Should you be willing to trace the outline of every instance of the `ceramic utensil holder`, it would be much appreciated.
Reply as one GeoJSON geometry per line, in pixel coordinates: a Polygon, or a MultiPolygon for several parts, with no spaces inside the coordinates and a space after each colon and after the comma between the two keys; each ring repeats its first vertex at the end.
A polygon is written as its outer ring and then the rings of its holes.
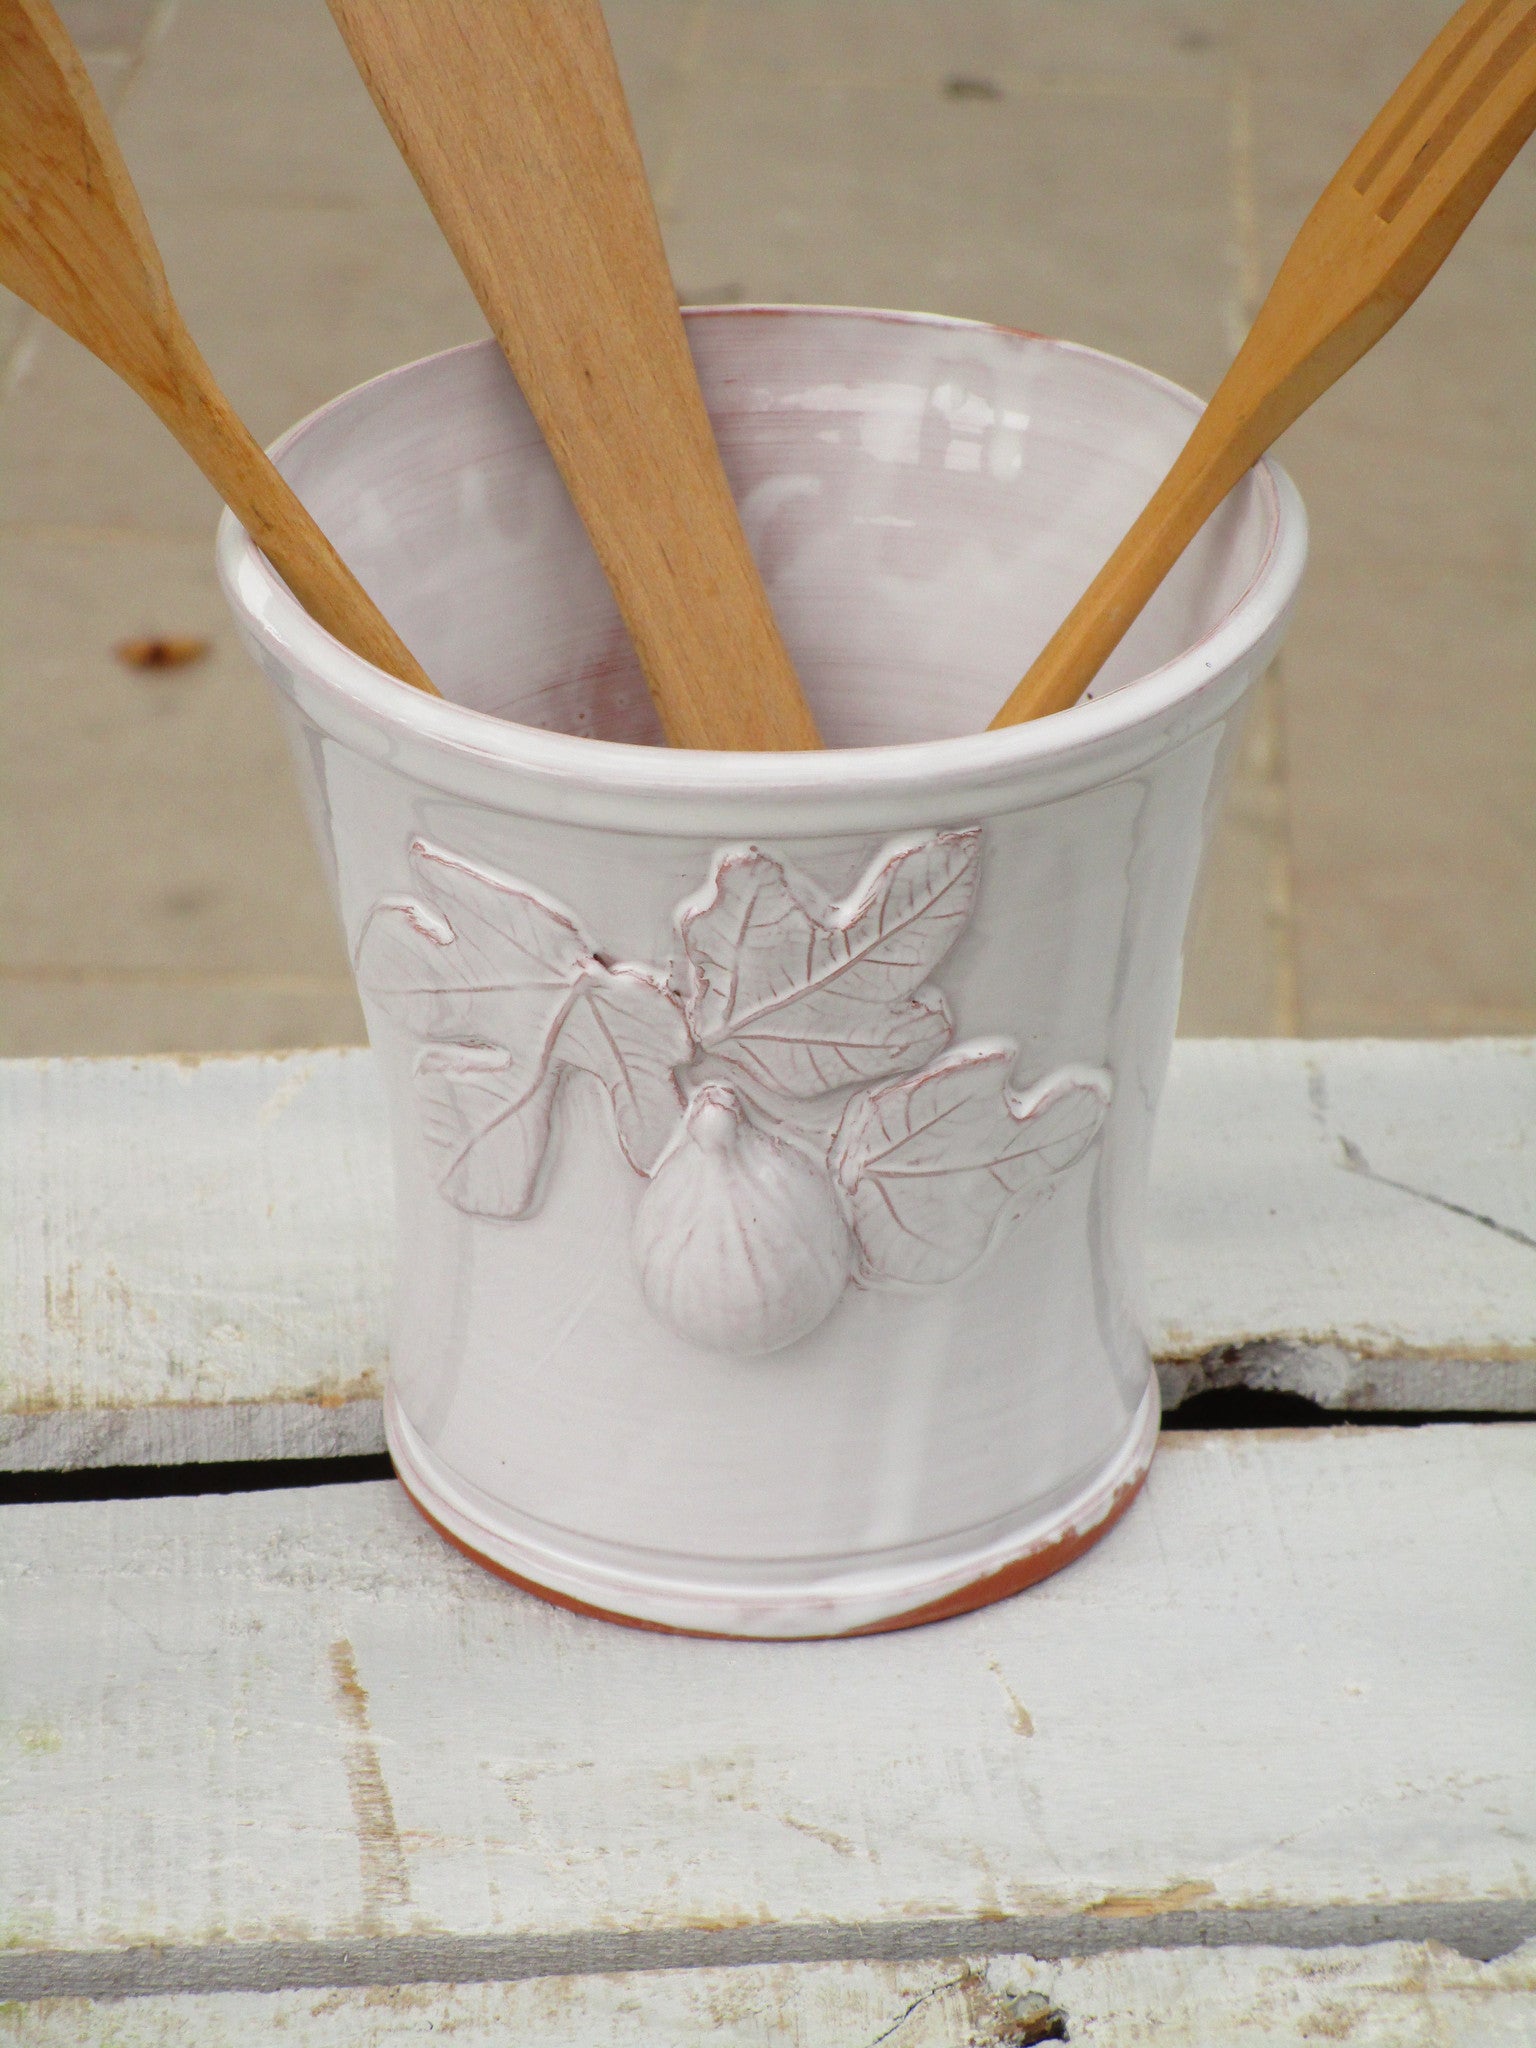
{"type": "Polygon", "coordinates": [[[987,734],[986,721],[1168,467],[1198,402],[1150,373],[1082,348],[965,322],[857,311],[746,308],[692,313],[689,336],[748,532],[829,748],[797,756],[667,751],[601,574],[514,382],[489,342],[413,364],[341,397],[286,435],[277,462],[447,696],[434,702],[355,658],[308,619],[231,518],[220,531],[220,570],[244,639],[276,687],[344,928],[392,1116],[399,1235],[387,1434],[398,1473],[420,1509],[473,1556],[548,1597],[635,1623],[728,1635],[829,1636],[935,1618],[1010,1593],[1079,1554],[1126,1509],[1151,1461],[1159,1408],[1142,1327],[1142,1244],[1149,1141],[1176,1018],[1184,924],[1245,692],[1274,653],[1306,554],[1303,509],[1283,472],[1261,464],[1208,525],[1082,705],[1047,721],[987,734]]]}

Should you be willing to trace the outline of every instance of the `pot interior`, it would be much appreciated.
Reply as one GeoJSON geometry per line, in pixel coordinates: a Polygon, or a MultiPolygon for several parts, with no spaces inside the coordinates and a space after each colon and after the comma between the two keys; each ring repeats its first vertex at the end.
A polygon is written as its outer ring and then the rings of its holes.
{"type": "MultiPolygon", "coordinates": [[[[689,334],[731,482],[784,634],[829,746],[864,746],[945,738],[981,730],[1140,509],[1189,434],[1196,402],[1147,373],[1089,350],[967,323],[879,313],[735,308],[690,313],[689,334]]],[[[281,467],[449,699],[500,719],[636,744],[659,744],[660,731],[612,597],[536,426],[496,346],[488,341],[424,360],[358,388],[295,429],[278,455],[281,467]]],[[[1274,491],[1252,473],[1203,530],[1099,678],[1092,694],[1124,687],[1196,643],[1228,614],[1260,572],[1274,536],[1274,491]]]]}

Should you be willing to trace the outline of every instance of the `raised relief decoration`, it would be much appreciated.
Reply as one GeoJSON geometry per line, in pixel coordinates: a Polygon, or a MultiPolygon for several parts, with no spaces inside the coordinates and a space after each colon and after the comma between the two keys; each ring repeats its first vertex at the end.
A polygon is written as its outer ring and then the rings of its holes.
{"type": "Polygon", "coordinates": [[[757,847],[723,851],[704,890],[676,911],[678,952],[668,970],[607,960],[566,909],[529,887],[419,840],[410,849],[417,894],[379,900],[364,923],[355,961],[361,987],[420,1047],[414,1071],[423,1129],[444,1198],[468,1214],[514,1220],[534,1212],[548,1165],[555,1099],[569,1071],[591,1074],[605,1090],[622,1156],[648,1182],[636,1209],[631,1246],[644,1298],[663,1323],[702,1347],[746,1356],[781,1349],[830,1315],[846,1287],[929,1287],[962,1277],[985,1257],[1001,1230],[1090,1148],[1104,1119],[1112,1084],[1104,1070],[1064,1068],[1023,1092],[1010,1085],[1018,1047],[1002,1037],[955,1046],[947,1003],[928,979],[967,925],[976,895],[982,833],[972,828],[886,848],[848,903],[830,902],[811,880],[757,847]]]}

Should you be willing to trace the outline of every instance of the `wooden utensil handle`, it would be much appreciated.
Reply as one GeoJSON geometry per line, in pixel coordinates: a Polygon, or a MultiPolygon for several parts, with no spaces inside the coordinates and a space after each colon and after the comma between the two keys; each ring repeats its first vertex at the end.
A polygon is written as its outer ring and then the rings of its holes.
{"type": "Polygon", "coordinates": [[[1245,341],[1182,450],[1140,514],[989,725],[993,730],[1067,709],[1077,702],[1208,518],[1277,438],[1381,336],[1400,311],[1369,299],[1350,322],[1298,349],[1295,310],[1277,288],[1261,309],[1245,341]]]}
{"type": "Polygon", "coordinates": [[[143,393],[312,618],[356,654],[428,695],[441,695],[290,486],[227,403],[188,333],[180,328],[171,346],[180,373],[172,390],[144,389],[143,393]]]}
{"type": "Polygon", "coordinates": [[[612,588],[669,741],[675,746],[767,750],[815,748],[820,737],[774,620],[723,469],[693,364],[617,66],[597,0],[410,0],[328,0],[362,75],[433,211],[533,412],[612,588]]]}
{"type": "Polygon", "coordinates": [[[1081,696],[1085,678],[1096,676],[1201,526],[1258,457],[1249,453],[1247,439],[1235,443],[1220,393],[1200,416],[1187,443],[1139,516],[991,722],[991,730],[1069,709],[1081,696]]]}
{"type": "Polygon", "coordinates": [[[992,722],[993,729],[1069,708],[1077,701],[1186,546],[1238,479],[1306,409],[1386,333],[1427,283],[1536,124],[1536,0],[1467,0],[1371,124],[1302,225],[1245,342],[1175,465],[1120,545],[992,722]]]}

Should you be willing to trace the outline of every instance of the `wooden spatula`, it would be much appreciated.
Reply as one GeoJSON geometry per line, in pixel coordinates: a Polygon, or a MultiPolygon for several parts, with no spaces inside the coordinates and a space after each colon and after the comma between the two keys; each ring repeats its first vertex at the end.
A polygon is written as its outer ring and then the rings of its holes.
{"type": "Polygon", "coordinates": [[[776,626],[728,487],[692,364],[640,155],[597,0],[328,0],[357,65],[474,291],[540,426],[606,573],[671,743],[727,749],[813,749],[820,738],[776,626]]]}
{"type": "Polygon", "coordinates": [[[1234,485],[1297,417],[1382,337],[1424,288],[1536,125],[1536,0],[1468,0],[1428,49],[1361,138],[1299,231],[1247,339],[1164,481],[1096,578],[991,723],[994,729],[1064,710],[1077,701],[1199,529],[1234,485]]]}
{"type": "Polygon", "coordinates": [[[243,524],[310,615],[355,652],[416,687],[436,694],[426,675],[230,407],[188,334],[170,294],[159,254],[106,117],[73,44],[48,0],[0,0],[0,281],[98,356],[152,407],[243,524]]]}

